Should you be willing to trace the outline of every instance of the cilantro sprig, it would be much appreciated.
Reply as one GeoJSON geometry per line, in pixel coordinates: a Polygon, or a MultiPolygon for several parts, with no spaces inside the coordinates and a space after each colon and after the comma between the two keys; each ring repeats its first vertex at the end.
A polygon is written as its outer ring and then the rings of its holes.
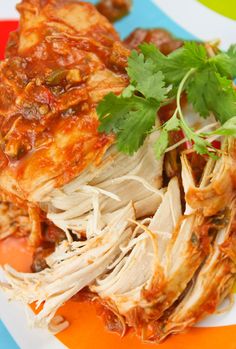
{"type": "Polygon", "coordinates": [[[192,142],[194,150],[198,153],[212,155],[215,149],[206,139],[213,135],[236,136],[236,92],[233,86],[232,80],[236,75],[236,46],[232,46],[226,53],[219,52],[210,58],[204,45],[193,42],[186,42],[183,47],[166,56],[161,53],[154,45],[146,43],[140,46],[140,53],[132,51],[128,61],[127,72],[131,82],[119,97],[110,92],[99,104],[97,110],[100,122],[99,131],[107,133],[115,132],[118,150],[130,155],[136,152],[143,143],[148,134],[155,128],[158,110],[165,105],[176,99],[177,107],[173,115],[165,124],[160,127],[160,135],[155,144],[155,151],[157,158],[161,157],[168,147],[169,143],[169,132],[173,131],[182,130],[188,140],[192,142]],[[213,113],[216,119],[221,125],[219,129],[208,133],[197,133],[187,123],[181,107],[181,96],[184,91],[187,95],[188,101],[203,119],[213,113]]]}

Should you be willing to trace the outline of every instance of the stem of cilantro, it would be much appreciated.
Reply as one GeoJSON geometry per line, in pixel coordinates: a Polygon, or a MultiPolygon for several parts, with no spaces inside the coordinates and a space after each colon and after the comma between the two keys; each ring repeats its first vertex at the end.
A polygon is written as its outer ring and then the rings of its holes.
{"type": "Polygon", "coordinates": [[[174,147],[175,148],[178,144],[182,144],[183,140],[176,144],[168,148],[168,139],[167,135],[170,131],[182,129],[185,135],[184,139],[190,141],[194,143],[193,150],[200,154],[207,154],[212,157],[216,156],[211,152],[210,153],[209,148],[215,151],[215,150],[211,145],[208,140],[206,140],[202,134],[194,131],[191,127],[189,127],[185,120],[182,110],[181,103],[181,96],[184,90],[185,85],[188,80],[191,76],[197,72],[197,68],[193,68],[189,70],[181,81],[178,88],[176,98],[176,102],[177,106],[171,118],[163,125],[158,128],[163,130],[155,145],[157,157],[159,157],[165,153],[165,152],[170,150],[174,147]]]}
{"type": "MultiPolygon", "coordinates": [[[[196,72],[196,68],[193,68],[189,70],[182,80],[178,88],[177,94],[177,98],[173,97],[170,99],[168,99],[161,104],[161,107],[169,104],[176,99],[177,101],[177,107],[172,117],[173,118],[177,117],[177,115],[179,115],[183,128],[184,129],[189,128],[187,124],[184,119],[181,106],[181,95],[183,91],[184,86],[189,77],[196,72]]],[[[149,131],[147,134],[150,134],[159,130],[163,128],[164,124],[163,126],[156,127],[149,131]]]]}
{"type": "MultiPolygon", "coordinates": [[[[214,149],[215,150],[208,141],[204,139],[201,135],[197,135],[188,125],[185,120],[184,117],[181,106],[181,95],[184,89],[184,86],[189,77],[194,74],[197,70],[196,68],[191,68],[187,73],[182,80],[179,86],[177,93],[177,106],[176,110],[178,113],[183,131],[184,131],[186,138],[190,140],[190,141],[194,141],[194,147],[198,147],[198,148],[197,152],[203,154],[207,154],[213,157],[215,155],[210,152],[209,152],[208,148],[214,149]]],[[[175,116],[176,114],[172,115],[175,116]]]]}
{"type": "Polygon", "coordinates": [[[197,69],[193,68],[188,71],[188,72],[184,77],[181,82],[178,88],[177,95],[177,107],[176,111],[178,112],[179,116],[184,127],[185,128],[189,128],[186,122],[185,121],[182,111],[181,104],[181,95],[183,91],[184,87],[184,86],[186,82],[189,78],[192,75],[197,71],[195,70],[197,69]]]}

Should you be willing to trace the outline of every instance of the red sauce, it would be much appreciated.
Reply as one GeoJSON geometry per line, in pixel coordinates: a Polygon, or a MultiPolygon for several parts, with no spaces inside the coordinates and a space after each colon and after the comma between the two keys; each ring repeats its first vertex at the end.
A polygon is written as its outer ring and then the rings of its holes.
{"type": "Polygon", "coordinates": [[[2,187],[6,187],[3,182],[10,178],[15,182],[15,187],[8,182],[8,191],[24,199],[40,185],[50,179],[55,179],[55,185],[60,186],[69,181],[77,175],[90,163],[98,160],[113,140],[111,136],[98,133],[96,106],[99,100],[103,97],[102,93],[107,94],[106,89],[110,90],[114,87],[116,93],[121,92],[128,82],[125,68],[129,51],[122,45],[116,32],[110,23],[100,16],[92,5],[84,2],[42,1],[36,5],[23,3],[17,7],[21,13],[20,30],[15,34],[11,35],[7,52],[8,59],[2,63],[0,73],[0,130],[4,140],[0,154],[1,178],[0,182],[2,187]],[[93,97],[95,91],[89,80],[98,72],[108,71],[111,80],[104,80],[107,84],[104,89],[98,85],[97,100],[93,97]],[[81,24],[82,28],[71,20],[71,13],[81,13],[81,24]],[[39,6],[38,13],[42,21],[36,21],[34,17],[35,6],[39,6]]]}
{"type": "Polygon", "coordinates": [[[10,264],[14,268],[19,271],[26,272],[30,272],[31,270],[31,266],[34,249],[28,245],[27,240],[27,238],[20,238],[10,237],[1,241],[0,242],[0,265],[10,264]]]}

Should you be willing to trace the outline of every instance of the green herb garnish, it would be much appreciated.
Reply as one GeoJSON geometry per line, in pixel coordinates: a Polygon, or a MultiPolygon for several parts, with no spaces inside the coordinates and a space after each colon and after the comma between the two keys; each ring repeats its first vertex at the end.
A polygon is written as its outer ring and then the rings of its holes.
{"type": "Polygon", "coordinates": [[[144,141],[147,135],[154,129],[157,113],[160,107],[169,103],[176,99],[177,107],[173,115],[165,124],[160,127],[160,135],[155,144],[155,153],[158,158],[162,156],[169,146],[169,131],[182,130],[186,138],[193,143],[194,150],[200,154],[214,155],[215,150],[206,138],[213,135],[236,136],[236,93],[232,80],[236,75],[236,46],[232,46],[225,54],[221,52],[210,58],[204,45],[191,42],[186,42],[184,46],[165,57],[153,44],[144,44],[140,46],[141,54],[133,50],[128,61],[127,73],[130,79],[130,84],[119,97],[110,92],[99,104],[97,110],[100,122],[99,131],[107,133],[112,132],[116,135],[118,150],[130,155],[137,151],[144,141]],[[203,119],[213,113],[216,119],[221,125],[220,129],[206,133],[197,133],[187,124],[181,108],[181,94],[186,91],[188,100],[203,119]]]}

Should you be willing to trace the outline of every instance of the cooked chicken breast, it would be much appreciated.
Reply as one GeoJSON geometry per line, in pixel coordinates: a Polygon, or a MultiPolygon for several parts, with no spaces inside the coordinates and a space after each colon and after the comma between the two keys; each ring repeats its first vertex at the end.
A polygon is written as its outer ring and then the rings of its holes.
{"type": "Polygon", "coordinates": [[[129,51],[123,47],[116,32],[106,18],[99,14],[92,5],[84,2],[61,0],[57,1],[23,0],[18,9],[21,15],[20,28],[12,43],[13,48],[8,50],[8,58],[0,63],[0,114],[1,136],[1,158],[0,187],[6,193],[13,194],[24,200],[36,202],[40,199],[36,194],[39,188],[45,187],[45,192],[49,192],[52,188],[64,185],[76,176],[91,163],[97,165],[113,141],[113,137],[98,133],[97,129],[98,123],[96,112],[96,106],[103,96],[112,91],[119,94],[128,83],[125,71],[126,62],[129,51]]]}

